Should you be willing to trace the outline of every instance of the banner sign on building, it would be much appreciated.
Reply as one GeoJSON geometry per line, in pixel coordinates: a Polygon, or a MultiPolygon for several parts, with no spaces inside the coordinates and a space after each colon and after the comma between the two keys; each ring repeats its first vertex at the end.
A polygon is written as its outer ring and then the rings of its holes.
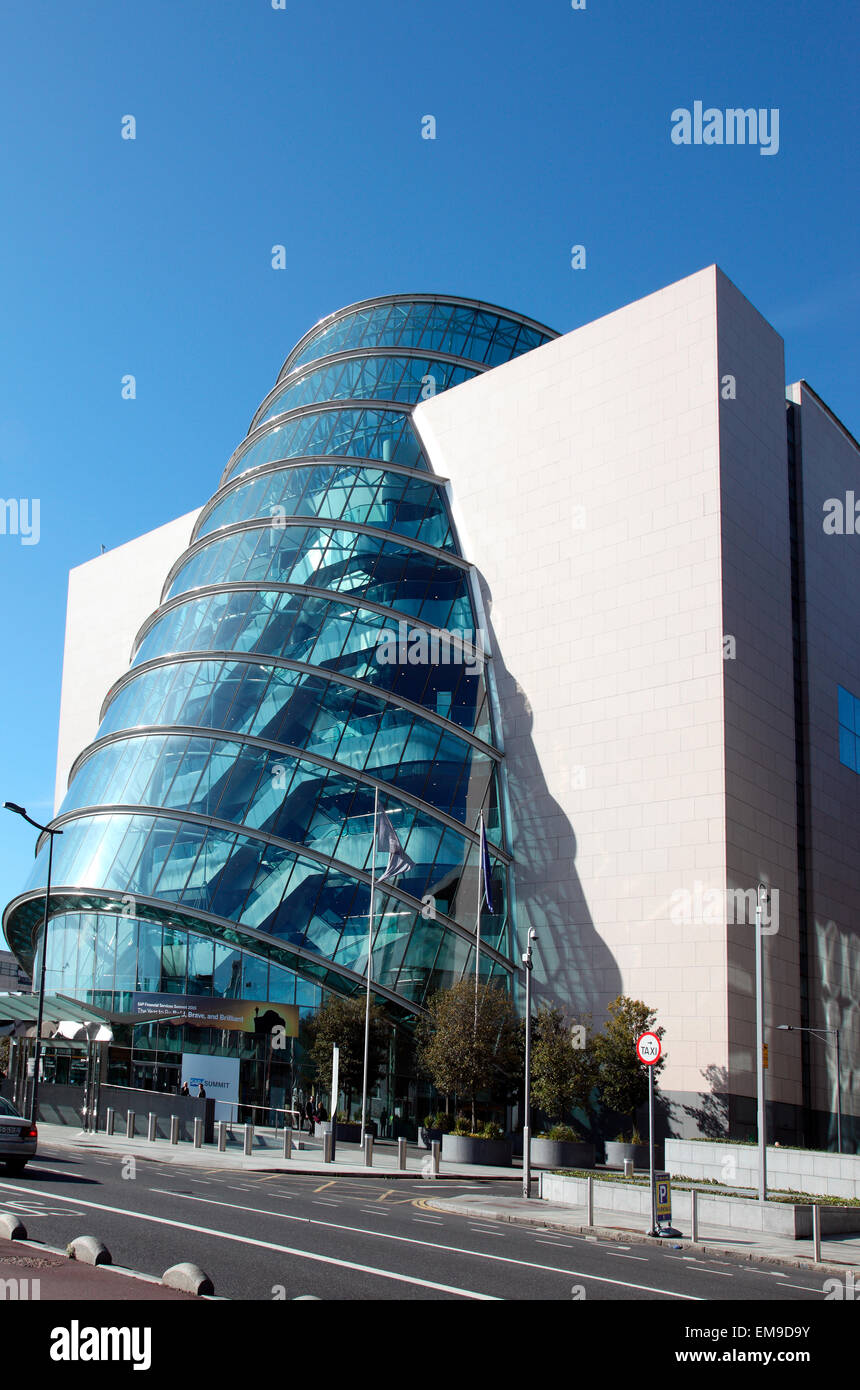
{"type": "Polygon", "coordinates": [[[286,1037],[297,1037],[299,1029],[299,1011],[297,1006],[264,1001],[142,992],[133,995],[133,1011],[144,1019],[158,1022],[163,1019],[170,1019],[178,1026],[185,1025],[243,1031],[267,1035],[276,1027],[284,1028],[286,1037]]]}

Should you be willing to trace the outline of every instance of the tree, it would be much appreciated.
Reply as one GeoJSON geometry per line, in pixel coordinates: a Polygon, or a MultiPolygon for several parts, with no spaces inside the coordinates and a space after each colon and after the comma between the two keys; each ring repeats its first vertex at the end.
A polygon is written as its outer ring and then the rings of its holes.
{"type": "MultiPolygon", "coordinates": [[[[625,996],[619,996],[609,1005],[607,1022],[594,1040],[594,1051],[598,1069],[597,1086],[601,1104],[630,1118],[632,1130],[635,1126],[635,1113],[648,1097],[648,1068],[639,1061],[636,1051],[636,1041],[643,1032],[652,1031],[662,1038],[665,1029],[655,1026],[657,1013],[644,1003],[625,996]]],[[[665,1064],[665,1054],[653,1068],[656,1081],[665,1064]]]]}
{"type": "Polygon", "coordinates": [[[552,1120],[562,1122],[567,1111],[578,1108],[588,1111],[592,1092],[597,1081],[597,1062],[594,1049],[594,1040],[590,1035],[590,1019],[583,1025],[574,1026],[560,1008],[543,1004],[532,1021],[531,1088],[532,1101],[552,1120]]]}
{"type": "Polygon", "coordinates": [[[438,1091],[448,1095],[456,1093],[470,1099],[472,1129],[476,1126],[475,1106],[478,1092],[510,1079],[517,1069],[519,1055],[517,1018],[512,999],[495,986],[487,983],[479,986],[477,996],[477,1026],[475,1020],[475,986],[472,980],[463,980],[451,988],[438,993],[429,1000],[429,1017],[421,1021],[418,1032],[419,1064],[438,1091]]]}
{"type": "MultiPolygon", "coordinates": [[[[307,1046],[317,1082],[330,1090],[332,1079],[332,1047],[337,1044],[339,1050],[339,1085],[345,1092],[347,1118],[351,1112],[353,1092],[362,1090],[365,1028],[365,998],[364,994],[351,1000],[330,994],[322,1006],[306,1025],[307,1046]]],[[[369,1091],[383,1072],[388,1057],[388,1032],[381,1009],[372,1003],[370,1013],[370,1026],[367,1082],[369,1091]]],[[[337,1096],[332,1096],[333,1119],[337,1108],[337,1096]]]]}

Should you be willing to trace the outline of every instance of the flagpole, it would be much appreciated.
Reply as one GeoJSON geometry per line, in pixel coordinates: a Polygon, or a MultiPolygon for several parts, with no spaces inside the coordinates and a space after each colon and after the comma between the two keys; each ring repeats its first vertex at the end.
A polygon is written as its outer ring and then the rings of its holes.
{"type": "Polygon", "coordinates": [[[364,1051],[361,1121],[361,1143],[364,1144],[365,1132],[369,1047],[371,984],[372,943],[375,910],[375,901],[378,799],[378,786],[375,791],[371,859],[371,888],[368,933],[367,962],[367,976],[364,1051]]]}
{"type": "Polygon", "coordinates": [[[483,810],[479,816],[479,827],[478,858],[479,862],[477,911],[476,916],[476,955],[475,978],[474,1030],[477,1031],[480,943],[481,931],[481,914],[483,898],[483,810]]]}

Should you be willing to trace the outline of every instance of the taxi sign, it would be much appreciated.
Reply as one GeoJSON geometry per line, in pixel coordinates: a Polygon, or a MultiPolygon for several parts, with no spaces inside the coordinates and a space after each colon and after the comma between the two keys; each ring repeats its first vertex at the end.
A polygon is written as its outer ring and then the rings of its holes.
{"type": "Polygon", "coordinates": [[[636,1050],[640,1061],[646,1065],[651,1066],[660,1060],[662,1050],[661,1042],[657,1034],[652,1032],[646,1032],[639,1037],[636,1044],[636,1050]]]}

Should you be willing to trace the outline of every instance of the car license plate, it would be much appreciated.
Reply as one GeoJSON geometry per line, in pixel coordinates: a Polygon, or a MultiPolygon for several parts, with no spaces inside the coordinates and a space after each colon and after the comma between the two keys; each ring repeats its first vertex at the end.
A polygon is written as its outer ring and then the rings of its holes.
{"type": "Polygon", "coordinates": [[[20,1137],[20,1126],[9,1126],[0,1125],[0,1136],[11,1136],[20,1137]]]}

